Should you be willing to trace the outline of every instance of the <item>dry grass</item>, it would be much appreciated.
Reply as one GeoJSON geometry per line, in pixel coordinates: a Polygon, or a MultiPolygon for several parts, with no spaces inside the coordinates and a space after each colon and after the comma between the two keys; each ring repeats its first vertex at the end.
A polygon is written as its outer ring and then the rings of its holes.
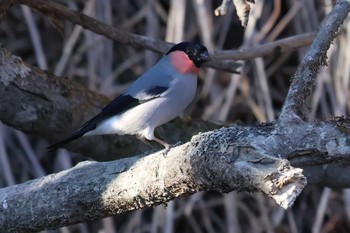
{"type": "MultiPolygon", "coordinates": [[[[85,223],[63,228],[56,232],[210,232],[350,232],[350,192],[312,186],[306,188],[291,210],[284,211],[271,200],[260,194],[234,193],[224,194],[203,192],[187,197],[183,197],[169,203],[167,207],[162,206],[133,212],[91,223],[85,223]]],[[[136,33],[172,42],[199,40],[203,42],[210,50],[223,49],[249,48],[274,40],[317,30],[320,22],[328,13],[332,7],[332,2],[328,0],[321,1],[291,0],[257,1],[252,7],[248,25],[245,31],[241,26],[232,8],[226,16],[214,17],[214,9],[222,2],[174,0],[170,1],[152,0],[145,1],[133,0],[121,0],[117,1],[103,0],[72,1],[64,0],[64,4],[106,23],[136,33]]],[[[0,25],[0,39],[3,46],[27,62],[56,74],[76,81],[112,98],[120,93],[147,68],[153,65],[160,55],[114,42],[69,23],[65,25],[63,39],[44,17],[24,6],[13,6],[0,25]]],[[[290,80],[307,48],[301,48],[294,52],[272,54],[242,62],[241,74],[232,74],[212,69],[206,69],[201,75],[197,98],[187,113],[195,118],[228,123],[238,122],[248,125],[258,122],[273,121],[280,110],[288,89],[290,80]]],[[[0,123],[0,188],[69,168],[76,163],[77,157],[64,150],[59,150],[56,156],[46,155],[46,140],[23,134],[0,123]]],[[[328,53],[328,65],[319,72],[317,84],[310,101],[311,112],[309,119],[328,119],[335,115],[349,116],[350,107],[349,94],[350,62],[350,24],[348,19],[344,24],[336,40],[328,53]]]]}

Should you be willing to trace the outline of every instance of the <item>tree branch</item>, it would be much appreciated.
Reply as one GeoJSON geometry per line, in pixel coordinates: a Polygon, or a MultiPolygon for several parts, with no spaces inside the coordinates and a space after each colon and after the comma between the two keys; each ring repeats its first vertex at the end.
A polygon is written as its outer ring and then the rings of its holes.
{"type": "Polygon", "coordinates": [[[307,109],[305,100],[311,93],[315,86],[316,82],[317,73],[320,67],[327,64],[327,52],[333,40],[337,35],[337,33],[344,20],[347,16],[350,10],[350,2],[345,0],[338,0],[332,10],[323,21],[319,28],[320,28],[315,39],[298,68],[294,76],[279,118],[280,121],[292,121],[304,119],[309,111],[307,109]]]}
{"type": "Polygon", "coordinates": [[[244,60],[248,60],[253,58],[267,56],[265,55],[278,54],[288,52],[295,50],[298,48],[306,46],[311,44],[315,37],[316,33],[312,32],[313,33],[306,33],[278,40],[260,45],[253,48],[241,48],[237,50],[216,51],[213,55],[213,59],[227,59],[244,60]]]}
{"type": "MultiPolygon", "coordinates": [[[[161,152],[142,157],[134,157],[127,159],[103,163],[91,162],[83,162],[71,169],[11,187],[0,189],[0,231],[12,231],[21,232],[36,231],[46,228],[54,228],[71,224],[105,217],[149,206],[154,206],[166,202],[184,194],[189,194],[202,190],[215,190],[220,192],[241,191],[262,191],[274,199],[277,203],[286,208],[290,206],[306,184],[306,179],[302,174],[302,170],[290,166],[286,158],[302,167],[312,166],[307,160],[312,161],[313,157],[305,156],[302,162],[298,161],[294,151],[311,151],[314,156],[321,152],[325,158],[324,163],[330,165],[330,159],[336,157],[336,164],[342,166],[350,162],[350,152],[349,135],[345,135],[336,123],[306,123],[300,124],[288,124],[288,128],[292,133],[280,134],[280,129],[273,125],[263,125],[256,127],[245,127],[235,126],[200,134],[192,138],[190,142],[172,149],[165,158],[161,152]]],[[[328,185],[333,185],[338,182],[337,177],[322,177],[328,185]]],[[[346,178],[346,186],[350,187],[350,180],[346,178]]]]}
{"type": "Polygon", "coordinates": [[[36,231],[46,228],[55,228],[79,222],[88,221],[133,210],[165,203],[183,194],[189,194],[203,190],[215,190],[221,192],[229,192],[233,190],[246,191],[262,191],[277,201],[285,208],[290,206],[306,184],[306,179],[302,174],[302,170],[290,166],[287,160],[275,158],[263,153],[260,146],[254,147],[249,146],[243,141],[257,132],[254,128],[247,134],[246,128],[238,128],[224,129],[199,135],[193,138],[190,142],[172,149],[165,158],[161,152],[143,157],[138,157],[105,163],[83,162],[71,169],[55,174],[27,182],[23,184],[6,188],[0,189],[0,231],[12,231],[21,232],[36,231]],[[216,146],[219,142],[221,147],[216,146]]]}

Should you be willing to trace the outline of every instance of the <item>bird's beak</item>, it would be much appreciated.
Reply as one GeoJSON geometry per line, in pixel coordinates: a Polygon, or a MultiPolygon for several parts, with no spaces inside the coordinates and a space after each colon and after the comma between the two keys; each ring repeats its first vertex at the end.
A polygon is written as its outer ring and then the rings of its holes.
{"type": "Polygon", "coordinates": [[[209,61],[210,60],[210,56],[208,52],[206,51],[202,53],[201,53],[198,58],[198,59],[202,64],[209,61]]]}

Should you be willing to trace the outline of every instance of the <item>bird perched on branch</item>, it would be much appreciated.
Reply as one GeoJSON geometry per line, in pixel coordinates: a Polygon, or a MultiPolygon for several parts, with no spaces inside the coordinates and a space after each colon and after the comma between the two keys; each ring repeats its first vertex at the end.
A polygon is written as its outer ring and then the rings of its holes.
{"type": "Polygon", "coordinates": [[[197,86],[197,77],[201,66],[210,60],[206,47],[198,43],[192,42],[183,42],[173,46],[159,61],[136,80],[126,91],[104,107],[100,113],[85,123],[67,138],[59,142],[48,147],[49,151],[59,148],[63,145],[83,136],[114,134],[122,135],[127,134],[132,135],[136,135],[142,139],[154,141],[164,146],[167,150],[172,146],[153,135],[155,128],[170,121],[182,113],[192,101],[195,95],[197,86]]]}

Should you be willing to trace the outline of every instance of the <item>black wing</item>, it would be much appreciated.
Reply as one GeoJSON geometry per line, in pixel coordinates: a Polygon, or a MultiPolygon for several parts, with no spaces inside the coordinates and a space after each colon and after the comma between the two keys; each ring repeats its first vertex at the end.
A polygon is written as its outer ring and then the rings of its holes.
{"type": "Polygon", "coordinates": [[[62,146],[82,136],[86,133],[90,131],[95,129],[98,123],[111,116],[119,113],[139,104],[141,102],[140,101],[128,95],[123,94],[114,99],[114,100],[104,107],[100,113],[82,125],[78,130],[74,132],[67,138],[59,142],[49,146],[47,149],[50,151],[57,149],[62,146]]]}
{"type": "Polygon", "coordinates": [[[108,118],[112,116],[120,113],[138,105],[142,103],[147,102],[158,97],[168,89],[167,87],[156,86],[144,91],[143,98],[140,100],[129,95],[125,94],[120,95],[102,109],[102,111],[97,115],[82,125],[78,130],[73,133],[67,138],[59,142],[49,146],[47,149],[50,151],[54,150],[82,136],[88,132],[93,130],[96,128],[97,124],[108,118]]]}
{"type": "Polygon", "coordinates": [[[94,129],[95,129],[96,125],[102,121],[109,117],[120,113],[131,108],[140,104],[139,100],[128,95],[122,94],[124,95],[121,95],[116,98],[103,108],[101,112],[97,115],[82,125],[80,129],[81,130],[85,128],[89,128],[85,133],[94,129]]]}
{"type": "Polygon", "coordinates": [[[159,86],[155,86],[145,91],[146,94],[149,95],[150,98],[153,99],[160,96],[163,93],[167,90],[168,90],[168,87],[159,86]]]}
{"type": "Polygon", "coordinates": [[[134,107],[138,105],[149,101],[158,97],[168,89],[167,87],[157,86],[155,86],[151,88],[144,91],[145,94],[142,99],[134,98],[132,96],[125,94],[120,95],[102,109],[101,113],[100,113],[96,116],[84,124],[80,129],[81,129],[90,125],[94,125],[94,128],[87,130],[90,131],[94,129],[95,129],[96,125],[97,124],[106,119],[110,117],[120,113],[134,107]]]}

